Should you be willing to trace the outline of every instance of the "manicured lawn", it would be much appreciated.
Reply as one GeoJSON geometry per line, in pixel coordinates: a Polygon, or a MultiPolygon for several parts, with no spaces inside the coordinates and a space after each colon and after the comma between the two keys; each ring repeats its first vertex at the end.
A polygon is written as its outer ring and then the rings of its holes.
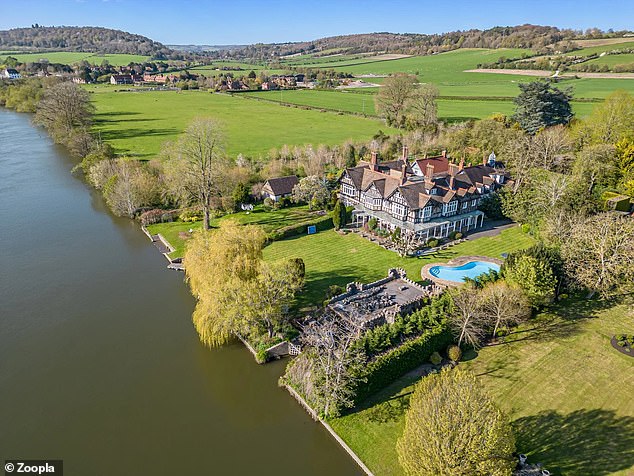
{"type": "Polygon", "coordinates": [[[127,65],[131,62],[143,62],[149,59],[149,56],[126,54],[102,54],[86,52],[44,52],[42,53],[23,53],[11,54],[11,56],[16,58],[21,62],[38,62],[42,59],[47,59],[50,63],[71,64],[84,60],[90,63],[99,65],[106,59],[112,66],[122,66],[127,65]]]}
{"type": "MultiPolygon", "coordinates": [[[[528,454],[531,461],[543,463],[553,474],[571,476],[633,475],[634,468],[634,359],[619,353],[610,346],[610,337],[634,328],[634,312],[631,303],[617,305],[581,300],[564,301],[550,312],[542,314],[507,338],[507,342],[481,349],[475,358],[461,364],[477,374],[502,409],[509,414],[516,433],[518,450],[528,454]]],[[[332,420],[331,425],[377,476],[400,475],[395,444],[402,431],[408,394],[413,389],[411,377],[402,379],[369,400],[360,411],[332,420]]]]}
{"type": "MultiPolygon", "coordinates": [[[[300,206],[285,208],[279,210],[269,211],[264,210],[261,206],[257,206],[252,212],[242,212],[230,214],[211,220],[211,227],[218,227],[221,221],[229,219],[237,220],[240,224],[254,224],[262,226],[267,233],[277,229],[319,216],[309,211],[307,206],[300,206]]],[[[173,258],[182,257],[184,253],[189,230],[197,231],[202,229],[202,221],[190,222],[175,221],[175,222],[160,223],[148,226],[147,229],[152,234],[160,234],[175,248],[174,252],[169,255],[173,258]]]]}
{"type": "Polygon", "coordinates": [[[142,158],[151,158],[157,155],[163,143],[174,140],[195,117],[210,117],[224,123],[228,154],[234,158],[241,153],[247,156],[263,156],[273,148],[278,148],[284,145],[325,144],[340,144],[349,139],[357,141],[370,139],[380,129],[388,133],[396,132],[378,120],[313,110],[305,110],[234,96],[197,91],[151,91],[117,92],[121,87],[94,87],[87,90],[94,92],[91,96],[96,109],[94,130],[114,146],[117,153],[130,155],[142,158]]]}
{"type": "Polygon", "coordinates": [[[499,236],[483,238],[464,242],[446,250],[424,258],[400,258],[395,252],[389,251],[355,234],[341,235],[332,230],[319,233],[315,235],[305,236],[274,242],[265,248],[264,255],[266,259],[275,259],[299,257],[304,260],[306,268],[306,289],[298,296],[298,303],[300,307],[322,303],[329,285],[343,286],[353,281],[369,282],[386,276],[389,268],[396,267],[403,267],[413,280],[421,280],[420,273],[422,266],[431,262],[444,262],[458,255],[482,255],[500,258],[501,254],[530,246],[534,241],[517,227],[502,232],[499,236]]]}

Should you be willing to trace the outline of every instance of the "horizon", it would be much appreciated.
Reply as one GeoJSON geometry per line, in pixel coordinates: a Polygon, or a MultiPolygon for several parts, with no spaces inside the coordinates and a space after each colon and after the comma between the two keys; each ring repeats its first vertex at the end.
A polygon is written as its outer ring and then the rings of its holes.
{"type": "Polygon", "coordinates": [[[427,2],[411,5],[402,0],[387,3],[373,0],[362,2],[354,0],[341,6],[332,0],[326,0],[306,14],[307,8],[298,8],[295,3],[288,0],[276,0],[270,3],[271,8],[264,10],[251,0],[238,0],[231,5],[198,5],[190,0],[183,1],[177,8],[165,0],[64,0],[53,2],[42,0],[26,0],[21,4],[24,8],[9,10],[0,20],[0,29],[27,28],[34,24],[45,26],[96,26],[115,29],[141,35],[167,45],[246,45],[258,43],[281,43],[306,42],[326,37],[380,32],[424,34],[435,34],[474,29],[484,30],[499,26],[514,26],[528,24],[586,31],[589,27],[604,30],[632,30],[634,26],[628,23],[628,19],[634,18],[634,2],[613,0],[597,4],[588,0],[551,2],[540,0],[531,3],[528,13],[524,2],[497,0],[472,1],[468,0],[457,0],[450,5],[427,2]]]}

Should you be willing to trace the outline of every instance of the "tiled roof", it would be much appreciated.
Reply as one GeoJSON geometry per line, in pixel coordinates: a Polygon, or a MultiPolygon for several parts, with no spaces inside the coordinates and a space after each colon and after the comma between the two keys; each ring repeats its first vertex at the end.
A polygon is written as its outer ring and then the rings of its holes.
{"type": "Polygon", "coordinates": [[[265,185],[268,184],[272,191],[275,196],[284,195],[292,193],[294,186],[298,184],[299,181],[297,176],[294,175],[269,179],[265,185]]]}

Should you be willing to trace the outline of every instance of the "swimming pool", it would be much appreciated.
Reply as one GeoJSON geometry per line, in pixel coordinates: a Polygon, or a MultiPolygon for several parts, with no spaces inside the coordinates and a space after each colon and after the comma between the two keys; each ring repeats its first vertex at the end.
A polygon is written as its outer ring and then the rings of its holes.
{"type": "Polygon", "coordinates": [[[461,283],[467,277],[472,279],[482,274],[490,272],[492,270],[499,271],[501,267],[497,264],[492,262],[478,261],[471,261],[459,266],[451,266],[437,265],[430,268],[429,273],[434,277],[439,279],[461,283]]]}

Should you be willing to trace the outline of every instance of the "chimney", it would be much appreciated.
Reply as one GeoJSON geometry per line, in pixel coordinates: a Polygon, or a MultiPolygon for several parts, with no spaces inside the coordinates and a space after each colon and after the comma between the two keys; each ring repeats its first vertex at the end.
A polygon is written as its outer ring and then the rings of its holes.
{"type": "Polygon", "coordinates": [[[402,165],[401,172],[401,185],[403,185],[406,183],[407,179],[407,164],[406,162],[402,165]]]}
{"type": "Polygon", "coordinates": [[[486,166],[487,164],[487,156],[485,155],[484,154],[483,159],[482,165],[486,166]]]}
{"type": "Polygon", "coordinates": [[[453,174],[451,176],[450,174],[449,187],[452,191],[454,188],[454,182],[455,178],[453,174]]]}
{"type": "Polygon", "coordinates": [[[402,150],[402,160],[405,162],[407,162],[408,158],[408,147],[405,145],[403,145],[402,150]]]}
{"type": "Polygon", "coordinates": [[[446,150],[442,150],[441,155],[444,159],[445,158],[447,157],[447,152],[446,150]]]}
{"type": "Polygon", "coordinates": [[[377,171],[378,169],[378,162],[377,153],[376,151],[372,151],[371,156],[371,170],[377,171]]]}
{"type": "Polygon", "coordinates": [[[462,158],[459,164],[459,171],[462,171],[464,168],[464,158],[462,158]]]}
{"type": "Polygon", "coordinates": [[[432,164],[427,164],[426,169],[425,175],[430,181],[433,177],[434,173],[434,165],[432,164]]]}

